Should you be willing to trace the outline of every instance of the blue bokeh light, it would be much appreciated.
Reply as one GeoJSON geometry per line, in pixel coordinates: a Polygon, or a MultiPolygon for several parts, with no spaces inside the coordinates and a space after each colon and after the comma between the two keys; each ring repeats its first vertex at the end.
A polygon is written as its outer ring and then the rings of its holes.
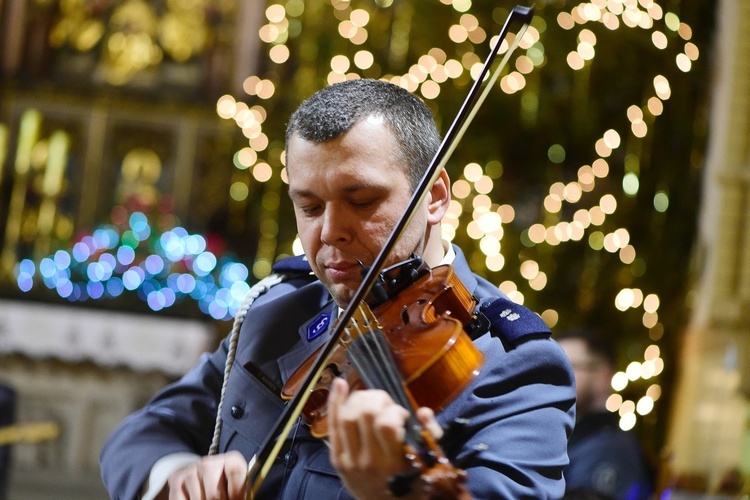
{"type": "Polygon", "coordinates": [[[198,234],[190,234],[185,228],[177,226],[156,236],[146,214],[135,212],[127,220],[127,226],[106,225],[99,227],[90,235],[84,236],[68,250],[59,250],[37,262],[27,259],[20,261],[14,269],[17,287],[24,292],[32,291],[36,279],[62,297],[72,301],[99,300],[109,299],[133,292],[153,310],[159,311],[185,300],[195,301],[202,312],[216,319],[227,320],[234,316],[244,300],[250,288],[247,280],[250,274],[247,266],[226,256],[218,256],[208,251],[206,238],[198,234]]]}
{"type": "Polygon", "coordinates": [[[140,268],[131,268],[124,272],[122,279],[125,288],[132,291],[137,289],[141,284],[143,280],[142,276],[137,272],[140,268]]]}
{"type": "Polygon", "coordinates": [[[26,274],[32,277],[35,275],[36,267],[33,261],[29,259],[24,259],[18,263],[18,270],[19,274],[26,274]]]}
{"type": "Polygon", "coordinates": [[[83,301],[89,299],[88,295],[86,291],[86,284],[73,283],[71,294],[67,298],[71,301],[83,301]]]}
{"type": "Polygon", "coordinates": [[[105,289],[103,284],[99,282],[92,281],[87,284],[86,289],[89,297],[93,299],[98,299],[102,297],[104,293],[105,289]]]}
{"type": "Polygon", "coordinates": [[[223,319],[228,315],[228,311],[227,307],[216,302],[211,302],[208,306],[208,311],[211,316],[215,319],[223,319]]]}
{"type": "Polygon", "coordinates": [[[146,271],[153,275],[157,275],[162,272],[165,266],[163,260],[160,256],[156,255],[150,255],[145,259],[144,264],[146,271]]]}
{"type": "Polygon", "coordinates": [[[183,293],[189,294],[195,289],[196,285],[196,279],[192,275],[188,274],[181,274],[177,280],[177,286],[179,291],[183,293]]]}
{"type": "Polygon", "coordinates": [[[72,251],[74,259],[78,262],[83,262],[87,260],[91,254],[91,252],[87,245],[82,242],[77,242],[74,246],[72,251]]]}
{"type": "Polygon", "coordinates": [[[68,252],[62,250],[58,250],[54,255],[54,261],[56,266],[60,269],[64,269],[69,267],[71,263],[71,258],[68,252]]]}
{"type": "Polygon", "coordinates": [[[187,252],[193,255],[198,255],[206,249],[206,239],[199,235],[187,235],[184,237],[184,241],[185,247],[187,252]]]}
{"type": "Polygon", "coordinates": [[[213,253],[209,252],[203,252],[197,256],[193,262],[193,270],[197,275],[201,276],[205,276],[212,272],[216,266],[217,260],[213,253]]]}
{"type": "Polygon", "coordinates": [[[147,294],[147,302],[150,308],[155,311],[158,311],[164,308],[166,303],[166,299],[161,291],[157,290],[147,294]]]}
{"type": "Polygon", "coordinates": [[[99,262],[106,268],[108,273],[112,271],[117,267],[117,261],[115,257],[111,254],[107,253],[102,253],[99,258],[99,262]]]}
{"type": "Polygon", "coordinates": [[[73,288],[73,284],[67,279],[64,278],[57,281],[56,288],[58,293],[61,297],[66,298],[72,294],[73,288]]]}
{"type": "Polygon", "coordinates": [[[138,240],[143,241],[149,237],[151,233],[151,228],[148,222],[147,216],[140,212],[136,212],[131,215],[129,220],[130,226],[134,234],[138,240]]]}
{"type": "Polygon", "coordinates": [[[119,277],[115,277],[107,281],[107,293],[112,297],[117,297],[123,293],[124,287],[123,282],[119,277]]]}
{"type": "Polygon", "coordinates": [[[104,270],[102,266],[99,262],[88,263],[87,270],[87,275],[90,281],[99,282],[103,280],[104,276],[104,270]]]}
{"type": "Polygon", "coordinates": [[[131,247],[127,246],[120,246],[117,251],[117,258],[118,262],[124,265],[130,265],[135,259],[135,251],[131,247]]]}
{"type": "Polygon", "coordinates": [[[44,258],[40,263],[39,267],[41,275],[47,278],[52,278],[56,274],[58,269],[53,260],[49,258],[44,258]]]}
{"type": "Polygon", "coordinates": [[[33,286],[33,278],[26,273],[19,273],[17,279],[17,283],[20,290],[24,292],[27,292],[31,290],[33,286]]]}

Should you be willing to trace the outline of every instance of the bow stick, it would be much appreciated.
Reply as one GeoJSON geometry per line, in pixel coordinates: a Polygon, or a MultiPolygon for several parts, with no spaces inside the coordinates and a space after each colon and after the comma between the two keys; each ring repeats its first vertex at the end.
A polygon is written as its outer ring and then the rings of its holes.
{"type": "Polygon", "coordinates": [[[479,108],[496,82],[529,25],[533,16],[533,7],[515,6],[511,12],[497,37],[496,42],[435,155],[414,193],[404,213],[395,226],[380,252],[364,277],[362,282],[344,312],[340,315],[329,340],[322,349],[316,361],[296,396],[288,403],[261,447],[248,465],[248,499],[254,498],[280,451],[296,420],[300,415],[308,398],[326,366],[327,361],[344,332],[358,305],[366,298],[384,266],[385,262],[437,178],[460,141],[479,108]],[[514,40],[495,69],[490,70],[511,25],[514,21],[520,21],[521,25],[514,40]]]}

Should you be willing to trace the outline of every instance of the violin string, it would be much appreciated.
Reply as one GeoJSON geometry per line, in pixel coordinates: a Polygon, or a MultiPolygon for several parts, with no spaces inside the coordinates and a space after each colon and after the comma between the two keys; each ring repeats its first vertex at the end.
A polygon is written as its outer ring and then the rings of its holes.
{"type": "Polygon", "coordinates": [[[351,322],[357,330],[357,335],[347,350],[347,355],[367,387],[385,390],[398,404],[407,409],[409,415],[405,424],[405,443],[413,449],[418,451],[426,446],[422,437],[422,428],[415,416],[413,406],[405,391],[402,377],[397,368],[391,352],[387,345],[383,332],[368,318],[365,311],[365,327],[364,331],[356,321],[351,322]]]}
{"type": "Polygon", "coordinates": [[[368,313],[369,309],[365,308],[363,312],[365,323],[366,331],[371,333],[371,335],[364,335],[365,344],[368,348],[368,354],[371,359],[381,361],[373,366],[374,372],[382,376],[389,392],[399,404],[411,411],[412,405],[404,389],[404,383],[402,375],[398,370],[390,349],[386,342],[384,334],[377,324],[377,321],[368,317],[368,313]]]}
{"type": "Polygon", "coordinates": [[[347,351],[347,356],[354,365],[366,386],[370,388],[385,390],[389,394],[398,398],[398,403],[404,403],[395,391],[392,382],[390,385],[388,379],[381,376],[381,370],[372,368],[387,365],[387,360],[383,360],[372,351],[371,346],[366,342],[369,337],[369,333],[361,327],[356,320],[352,320],[352,325],[358,331],[347,351]]]}
{"type": "Polygon", "coordinates": [[[378,365],[388,365],[388,359],[376,359],[370,354],[373,350],[367,339],[375,338],[375,333],[369,333],[362,337],[356,339],[347,352],[351,360],[367,387],[385,390],[396,401],[410,412],[405,427],[405,443],[417,450],[422,444],[420,428],[410,408],[411,404],[402,402],[406,399],[403,390],[393,390],[394,386],[387,375],[387,370],[380,369],[378,365]]]}
{"type": "Polygon", "coordinates": [[[370,333],[362,336],[364,345],[367,349],[367,359],[377,360],[381,363],[375,363],[372,371],[380,376],[387,392],[392,395],[397,402],[406,408],[412,407],[403,388],[403,380],[401,375],[398,371],[391,352],[387,345],[385,338],[375,321],[371,320],[367,315],[367,310],[363,309],[364,322],[365,332],[370,333]]]}

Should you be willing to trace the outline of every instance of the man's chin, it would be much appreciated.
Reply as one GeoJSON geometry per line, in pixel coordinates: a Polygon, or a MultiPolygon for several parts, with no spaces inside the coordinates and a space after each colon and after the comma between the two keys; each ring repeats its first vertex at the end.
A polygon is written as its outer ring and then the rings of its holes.
{"type": "Polygon", "coordinates": [[[342,308],[346,308],[349,304],[354,296],[357,289],[345,284],[339,283],[328,286],[328,289],[332,297],[338,306],[342,308]]]}

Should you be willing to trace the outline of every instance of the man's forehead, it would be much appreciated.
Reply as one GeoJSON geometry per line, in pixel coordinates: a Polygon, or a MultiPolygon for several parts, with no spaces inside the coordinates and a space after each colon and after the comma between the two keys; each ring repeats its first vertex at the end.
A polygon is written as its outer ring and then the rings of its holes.
{"type": "Polygon", "coordinates": [[[326,141],[317,141],[310,138],[306,138],[304,133],[301,133],[299,128],[295,129],[289,137],[288,142],[286,145],[288,151],[292,141],[299,140],[321,144],[335,140],[346,135],[356,128],[363,126],[383,126],[389,134],[393,134],[392,128],[383,114],[374,112],[356,119],[346,130],[334,137],[326,141]]]}

